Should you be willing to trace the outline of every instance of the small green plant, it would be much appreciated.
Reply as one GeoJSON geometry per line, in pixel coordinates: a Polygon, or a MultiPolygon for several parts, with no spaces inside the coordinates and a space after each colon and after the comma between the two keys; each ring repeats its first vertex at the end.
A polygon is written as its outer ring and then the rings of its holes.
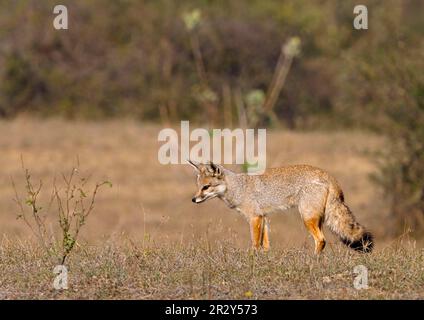
{"type": "Polygon", "coordinates": [[[62,182],[60,187],[55,178],[53,184],[50,199],[46,209],[38,203],[43,187],[42,180],[35,184],[29,170],[25,168],[22,161],[22,168],[24,172],[25,188],[25,200],[20,196],[13,180],[11,181],[15,192],[15,196],[14,200],[18,207],[19,211],[17,218],[21,220],[28,226],[39,242],[49,255],[58,258],[62,265],[75,247],[79,235],[82,228],[85,224],[89,215],[93,212],[97,195],[101,187],[106,186],[113,187],[109,181],[97,182],[93,188],[89,188],[89,178],[82,176],[78,168],[73,168],[69,174],[61,174],[62,182]],[[57,219],[59,230],[48,232],[46,226],[47,217],[51,214],[57,219]]]}
{"type": "Polygon", "coordinates": [[[256,127],[264,116],[263,111],[263,106],[265,99],[265,94],[263,90],[255,89],[257,90],[251,90],[245,97],[246,104],[247,108],[247,115],[251,126],[256,127]]]}
{"type": "Polygon", "coordinates": [[[246,162],[242,164],[242,169],[244,173],[250,172],[249,171],[249,169],[253,169],[254,170],[258,168],[259,162],[254,163],[250,163],[246,161],[246,162]]]}

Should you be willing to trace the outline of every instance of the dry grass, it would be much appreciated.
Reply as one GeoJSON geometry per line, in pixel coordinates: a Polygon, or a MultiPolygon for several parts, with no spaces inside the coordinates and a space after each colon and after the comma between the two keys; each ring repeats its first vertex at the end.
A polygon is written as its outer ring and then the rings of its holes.
{"type": "MultiPolygon", "coordinates": [[[[4,237],[0,247],[0,298],[133,298],[137,299],[166,298],[246,298],[246,292],[252,292],[252,298],[317,298],[423,298],[424,263],[422,250],[411,245],[393,248],[393,239],[386,237],[390,232],[390,220],[386,215],[386,205],[381,195],[369,181],[368,175],[375,170],[372,159],[364,153],[380,148],[383,142],[380,138],[361,132],[318,133],[298,133],[282,131],[268,133],[268,167],[296,163],[306,163],[322,167],[337,177],[343,187],[348,204],[361,222],[375,233],[377,240],[377,251],[371,255],[358,255],[344,248],[326,231],[330,240],[323,256],[317,260],[312,254],[312,243],[297,214],[280,214],[271,217],[271,231],[272,251],[268,254],[250,254],[249,249],[249,233],[247,224],[241,217],[216,199],[201,205],[193,205],[190,200],[195,190],[195,179],[190,166],[161,166],[157,160],[159,126],[137,124],[130,121],[118,121],[94,123],[31,120],[23,118],[10,122],[0,122],[0,234],[4,237]],[[47,202],[53,177],[69,170],[78,160],[86,173],[92,174],[94,181],[110,180],[114,187],[99,194],[94,211],[81,234],[79,245],[69,259],[70,289],[63,292],[52,289],[54,262],[29,240],[27,227],[15,219],[17,209],[13,202],[12,177],[18,185],[23,180],[20,160],[21,154],[34,179],[43,179],[46,188],[39,198],[47,202]],[[359,264],[366,265],[370,271],[370,290],[357,291],[353,287],[353,267],[359,264]]],[[[50,211],[48,225],[54,228],[56,214],[50,211]]]]}
{"type": "Polygon", "coordinates": [[[269,253],[254,253],[235,247],[231,242],[225,241],[211,243],[203,239],[186,245],[164,246],[147,243],[117,245],[111,241],[100,247],[81,247],[69,261],[69,289],[57,291],[53,287],[53,265],[47,257],[27,243],[13,244],[3,241],[1,248],[0,271],[0,298],[7,299],[169,299],[422,299],[424,295],[424,251],[415,249],[412,245],[396,248],[387,248],[371,255],[356,254],[340,246],[334,247],[318,259],[308,249],[276,249],[269,253]],[[356,275],[353,270],[356,265],[365,265],[368,269],[368,290],[358,290],[353,287],[353,282],[356,275]]]}

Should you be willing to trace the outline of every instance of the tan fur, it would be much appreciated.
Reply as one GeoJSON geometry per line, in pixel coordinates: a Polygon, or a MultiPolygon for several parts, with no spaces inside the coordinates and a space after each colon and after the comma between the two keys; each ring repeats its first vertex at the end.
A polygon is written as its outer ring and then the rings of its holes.
{"type": "Polygon", "coordinates": [[[238,174],[212,163],[206,164],[200,164],[190,161],[190,163],[198,172],[197,181],[199,189],[192,200],[197,203],[216,197],[220,198],[231,208],[235,209],[244,215],[251,227],[252,242],[253,248],[260,248],[269,249],[269,228],[266,217],[271,212],[297,207],[306,227],[313,237],[315,242],[315,251],[318,255],[324,248],[325,238],[322,229],[323,223],[327,224],[331,230],[337,234],[345,244],[356,250],[367,252],[371,251],[373,245],[371,234],[360,225],[344,202],[344,197],[341,189],[336,180],[325,171],[308,165],[297,165],[268,169],[261,175],[238,174]]]}

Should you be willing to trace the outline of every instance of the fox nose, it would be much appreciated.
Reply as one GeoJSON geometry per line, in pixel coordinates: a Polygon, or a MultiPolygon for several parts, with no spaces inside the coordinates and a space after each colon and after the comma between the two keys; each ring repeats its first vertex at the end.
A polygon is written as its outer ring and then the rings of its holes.
{"type": "Polygon", "coordinates": [[[196,197],[193,197],[192,200],[193,203],[196,203],[196,197]]]}

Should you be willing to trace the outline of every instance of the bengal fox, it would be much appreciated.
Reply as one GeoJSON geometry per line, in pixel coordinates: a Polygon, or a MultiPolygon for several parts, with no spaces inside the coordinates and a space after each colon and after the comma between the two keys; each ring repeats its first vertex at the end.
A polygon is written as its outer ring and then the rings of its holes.
{"type": "Polygon", "coordinates": [[[196,170],[198,190],[192,199],[193,203],[200,203],[216,197],[224,201],[229,207],[242,213],[250,224],[250,230],[252,245],[256,250],[261,248],[266,251],[270,249],[268,214],[275,211],[297,207],[307,229],[311,234],[315,242],[315,253],[319,254],[324,249],[326,242],[322,229],[324,222],[335,233],[339,236],[343,243],[354,250],[367,253],[372,251],[374,244],[372,234],[359,224],[344,201],[343,193],[337,181],[325,171],[309,165],[295,165],[268,169],[261,175],[250,175],[242,173],[236,173],[214,163],[203,164],[188,160],[189,164],[196,170]]]}

